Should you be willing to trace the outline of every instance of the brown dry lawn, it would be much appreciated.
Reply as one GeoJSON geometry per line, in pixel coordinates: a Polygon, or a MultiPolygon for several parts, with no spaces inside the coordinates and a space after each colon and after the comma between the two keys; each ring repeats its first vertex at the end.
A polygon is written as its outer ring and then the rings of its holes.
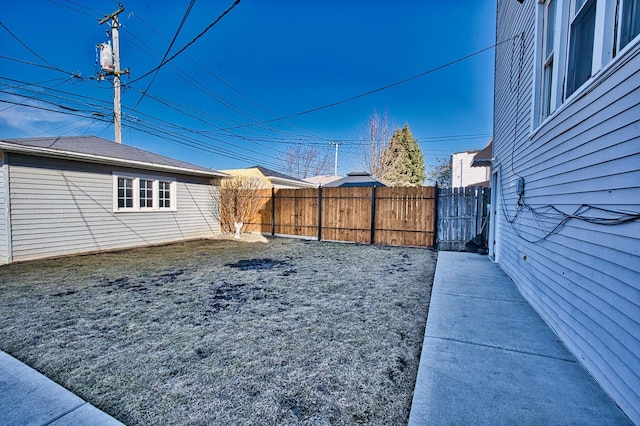
{"type": "Polygon", "coordinates": [[[427,249],[371,246],[273,238],[260,242],[245,242],[220,239],[199,241],[110,253],[0,266],[0,348],[39,371],[126,424],[304,424],[323,425],[372,424],[389,425],[406,424],[416,377],[437,253],[427,249]]]}

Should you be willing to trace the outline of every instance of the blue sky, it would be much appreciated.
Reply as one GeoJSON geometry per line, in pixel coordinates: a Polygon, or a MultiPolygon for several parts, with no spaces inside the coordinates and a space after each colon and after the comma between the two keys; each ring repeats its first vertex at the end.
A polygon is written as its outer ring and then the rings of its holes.
{"type": "MultiPolygon", "coordinates": [[[[445,2],[429,0],[334,0],[312,1],[276,0],[244,0],[173,60],[159,69],[147,93],[134,110],[153,75],[136,80],[159,65],[191,2],[134,0],[123,2],[125,10],[120,16],[121,64],[132,72],[123,78],[123,143],[216,169],[245,167],[257,164],[278,170],[279,159],[291,144],[311,144],[332,151],[331,142],[340,142],[339,173],[346,174],[353,167],[352,156],[364,146],[360,136],[372,111],[388,111],[397,127],[408,124],[421,146],[427,165],[458,151],[483,148],[492,133],[494,49],[398,85],[327,108],[322,108],[432,70],[495,44],[495,0],[445,2]]],[[[96,135],[113,141],[112,112],[113,93],[111,82],[92,79],[96,72],[96,44],[107,41],[107,25],[99,25],[97,19],[118,9],[117,1],[38,0],[5,2],[0,13],[0,119],[0,138],[73,135],[96,135]]],[[[195,1],[168,56],[172,56],[191,41],[233,4],[233,0],[201,1],[195,1]]]]}

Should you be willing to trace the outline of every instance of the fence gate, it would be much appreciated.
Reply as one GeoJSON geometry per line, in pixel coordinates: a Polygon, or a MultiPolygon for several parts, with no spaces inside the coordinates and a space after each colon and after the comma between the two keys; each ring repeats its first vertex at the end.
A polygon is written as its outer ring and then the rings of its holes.
{"type": "Polygon", "coordinates": [[[463,188],[437,188],[437,249],[445,251],[475,251],[487,249],[487,239],[489,215],[490,189],[481,187],[467,187],[463,188]]]}

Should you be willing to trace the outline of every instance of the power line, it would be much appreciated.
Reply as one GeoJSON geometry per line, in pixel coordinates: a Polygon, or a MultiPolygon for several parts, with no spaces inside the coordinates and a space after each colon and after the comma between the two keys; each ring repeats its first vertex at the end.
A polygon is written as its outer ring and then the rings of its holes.
{"type": "MultiPolygon", "coordinates": [[[[221,147],[213,147],[207,142],[201,142],[209,146],[218,154],[226,157],[238,159],[240,157],[237,152],[243,152],[247,151],[256,154],[256,156],[249,156],[251,162],[276,164],[276,169],[281,163],[281,157],[270,156],[253,150],[248,149],[244,146],[232,143],[227,140],[223,140],[212,135],[210,131],[196,130],[192,129],[164,120],[143,113],[139,113],[151,119],[153,122],[144,121],[140,118],[125,113],[124,118],[128,126],[132,129],[136,129],[155,136],[159,136],[159,133],[149,131],[150,129],[159,130],[176,135],[176,132],[181,132],[181,136],[175,136],[174,140],[182,137],[186,134],[190,134],[198,138],[203,137],[207,140],[212,140],[231,147],[238,151],[226,150],[220,152],[221,147]]],[[[49,95],[55,98],[79,103],[81,107],[70,107],[59,102],[44,101],[57,107],[78,112],[87,107],[91,108],[86,115],[82,114],[83,117],[96,119],[96,116],[103,117],[106,115],[98,111],[104,111],[105,106],[91,102],[77,100],[55,95],[49,95]],[[92,117],[87,114],[93,113],[92,117]]],[[[246,141],[253,142],[253,139],[245,136],[231,134],[233,136],[246,141]]],[[[43,93],[29,90],[37,94],[28,98],[34,100],[43,93]]],[[[356,148],[351,145],[346,146],[348,151],[356,148]]],[[[102,100],[93,98],[84,98],[95,101],[102,102],[102,100]]],[[[67,93],[69,92],[55,91],[61,93],[67,93]]],[[[284,154],[284,152],[276,151],[280,154],[284,154]]],[[[25,105],[23,102],[18,105],[25,105]]],[[[59,113],[64,113],[58,110],[59,113]]]]}
{"type": "Polygon", "coordinates": [[[5,55],[0,55],[0,58],[29,65],[52,70],[62,72],[75,78],[82,79],[82,76],[78,73],[73,73],[62,70],[57,67],[41,64],[36,63],[21,59],[9,57],[5,55]]]}
{"type": "MultiPolygon", "coordinates": [[[[185,72],[181,71],[183,74],[183,78],[189,83],[193,85],[202,92],[209,95],[222,104],[243,116],[255,121],[257,118],[237,107],[218,95],[213,93],[200,83],[185,72]]],[[[207,68],[200,64],[192,58],[189,58],[207,72],[226,86],[243,97],[270,114],[275,117],[276,115],[265,108],[238,90],[234,88],[229,84],[213,73],[207,68]]],[[[93,16],[87,12],[71,7],[67,5],[50,0],[51,2],[74,11],[89,16],[93,16]]],[[[26,61],[16,60],[31,65],[38,66],[59,71],[60,69],[50,64],[49,67],[39,64],[37,64],[26,61]]],[[[172,59],[165,60],[172,46],[176,39],[177,33],[161,61],[161,65],[165,64],[172,59]]],[[[264,130],[274,131],[282,134],[286,136],[290,133],[271,126],[266,126],[264,130]]],[[[320,137],[290,123],[287,124],[296,127],[304,132],[324,141],[329,140],[326,138],[320,137]]],[[[86,10],[92,10],[91,8],[74,2],[70,0],[65,0],[69,3],[76,6],[84,8],[86,10]]],[[[147,93],[153,80],[142,93],[142,95],[135,107],[136,108],[147,93]]],[[[184,23],[186,18],[195,0],[193,0],[183,19],[180,28],[184,23]]],[[[260,145],[260,140],[253,138],[244,138],[253,143],[260,145]]],[[[161,36],[163,36],[140,18],[139,18],[141,21],[155,32],[161,36]]],[[[261,145],[265,148],[278,151],[272,147],[261,145]]],[[[143,44],[150,48],[145,42],[137,39],[143,44]]],[[[157,74],[158,70],[155,70],[154,79],[157,74]]],[[[214,24],[221,19],[219,17],[213,24],[214,24]]],[[[225,14],[236,5],[234,4],[225,14]]],[[[295,133],[293,137],[298,137],[295,133]]],[[[226,131],[226,133],[230,133],[230,131],[226,131]]],[[[14,60],[13,58],[6,58],[14,60]]]]}
{"type": "Polygon", "coordinates": [[[87,11],[92,11],[92,9],[84,5],[74,2],[70,0],[66,0],[66,2],[78,7],[84,8],[86,10],[84,11],[80,10],[76,8],[74,8],[66,4],[61,3],[54,0],[49,0],[49,2],[74,11],[85,15],[90,17],[94,16],[87,11]]]}
{"type": "Polygon", "coordinates": [[[134,83],[144,78],[163,67],[165,65],[170,62],[178,56],[205,34],[214,26],[219,22],[240,3],[241,0],[235,0],[235,2],[228,8],[215,20],[193,39],[173,55],[168,59],[161,62],[158,66],[137,78],[133,80],[128,84],[134,83]]]}
{"type": "MultiPolygon", "coordinates": [[[[35,109],[62,114],[83,117],[87,118],[87,116],[80,114],[81,111],[76,109],[67,107],[50,102],[42,100],[37,100],[40,102],[46,103],[59,108],[65,109],[65,111],[62,111],[41,106],[37,105],[33,105],[22,102],[8,101],[10,100],[0,99],[0,102],[35,109]]],[[[10,92],[1,91],[0,92],[12,94],[10,92]]],[[[28,97],[24,99],[29,99],[28,97]]]]}
{"type": "Polygon", "coordinates": [[[6,30],[8,34],[27,50],[46,64],[52,69],[69,75],[76,75],[76,74],[61,69],[61,68],[57,67],[47,60],[40,55],[32,49],[12,32],[5,24],[0,21],[0,25],[6,30]]]}
{"type": "MultiPolygon", "coordinates": [[[[257,120],[257,118],[219,95],[213,92],[206,86],[175,65],[176,69],[174,72],[187,83],[191,85],[205,95],[210,97],[236,113],[251,120],[257,120]]],[[[186,55],[190,60],[237,93],[259,106],[262,109],[268,112],[265,108],[261,106],[224,81],[214,74],[208,69],[192,58],[188,55],[186,55]]],[[[272,131],[286,135],[292,132],[286,132],[275,127],[271,126],[265,126],[265,130],[272,131]]],[[[129,31],[130,35],[147,48],[150,52],[157,53],[152,48],[129,31]]],[[[165,38],[150,25],[141,18],[136,15],[139,20],[162,38],[165,38]]],[[[184,112],[186,107],[182,107],[176,111],[195,118],[191,115],[184,112]]],[[[138,46],[139,49],[151,56],[148,52],[138,46]]],[[[314,136],[313,134],[301,128],[305,132],[314,136]]],[[[320,139],[327,140],[326,138],[315,136],[320,139]]],[[[297,126],[287,123],[295,128],[297,126]]],[[[233,121],[229,119],[224,119],[227,121],[233,121]]],[[[294,134],[294,138],[299,136],[294,134]]],[[[272,149],[270,146],[265,148],[272,149]]],[[[214,126],[220,129],[222,127],[214,126]]],[[[252,142],[257,143],[255,139],[252,142]]],[[[269,113],[273,116],[276,114],[269,113]]],[[[163,103],[167,101],[160,101],[163,103]]]]}
{"type": "MultiPolygon", "coordinates": [[[[200,67],[206,72],[236,93],[272,116],[276,118],[276,115],[260,104],[235,88],[214,73],[207,67],[205,67],[197,61],[192,58],[188,55],[186,55],[190,60],[200,67]]],[[[420,77],[430,72],[434,72],[440,68],[451,65],[492,48],[502,43],[498,43],[492,46],[467,56],[451,62],[440,67],[417,75],[377,90],[383,90],[394,85],[401,84],[412,79],[420,77]]],[[[215,99],[237,112],[249,118],[254,118],[249,114],[237,108],[214,93],[215,99]]],[[[284,121],[288,117],[274,119],[250,124],[241,124],[221,130],[229,130],[235,128],[254,126],[274,121],[284,121]]],[[[293,127],[297,128],[310,135],[315,139],[325,143],[334,139],[318,136],[310,132],[291,123],[286,123],[293,127]]],[[[166,40],[163,35],[140,17],[136,15],[137,18],[152,31],[162,38],[166,40]]],[[[286,133],[279,129],[269,126],[268,130],[276,131],[285,135],[290,132],[286,133]]],[[[303,141],[309,138],[301,138],[297,137],[287,139],[295,139],[303,141]]],[[[260,140],[267,141],[263,139],[251,138],[254,142],[260,140]]]]}
{"type": "MultiPolygon", "coordinates": [[[[169,102],[158,97],[149,95],[153,99],[164,105],[181,113],[213,127],[224,132],[226,136],[227,134],[256,144],[265,148],[276,152],[280,154],[284,154],[283,152],[270,146],[266,145],[260,144],[258,140],[234,133],[234,132],[226,130],[226,131],[215,125],[207,121],[192,114],[187,113],[184,108],[172,106],[169,102]]],[[[198,133],[204,134],[209,132],[205,131],[201,131],[198,133]]]]}
{"type": "MultiPolygon", "coordinates": [[[[49,103],[57,107],[78,110],[88,107],[94,110],[104,111],[106,100],[83,96],[79,96],[74,93],[54,89],[50,87],[44,87],[37,84],[23,82],[1,76],[0,79],[15,83],[24,84],[27,88],[12,84],[3,83],[8,87],[17,88],[36,94],[29,97],[23,96],[33,100],[44,95],[68,102],[70,101],[79,105],[71,107],[62,104],[58,101],[49,103]],[[28,87],[43,89],[41,91],[36,91],[28,87]],[[68,96],[61,96],[57,94],[62,94],[68,96]]],[[[161,126],[166,129],[190,133],[216,141],[243,150],[247,150],[246,146],[241,146],[217,138],[211,130],[196,130],[168,122],[143,113],[138,113],[155,120],[155,126],[161,126]]],[[[309,139],[299,139],[295,141],[277,137],[265,138],[240,135],[230,131],[224,131],[224,134],[246,141],[254,143],[259,142],[266,142],[290,145],[325,145],[327,142],[313,142],[309,139]]],[[[426,138],[419,138],[422,143],[439,143],[444,141],[485,137],[489,134],[468,134],[466,135],[443,135],[426,138]]],[[[354,150],[361,146],[366,146],[368,142],[362,139],[354,139],[338,138],[341,140],[353,142],[344,147],[348,150],[354,150]]],[[[168,107],[177,111],[183,112],[190,107],[183,105],[175,104],[170,101],[157,98],[159,102],[168,107]]],[[[187,115],[196,119],[207,125],[216,126],[208,121],[186,112],[187,115]]],[[[128,114],[128,123],[137,123],[139,119],[128,114]]],[[[256,154],[278,160],[279,158],[262,154],[256,151],[248,150],[256,154]]],[[[286,154],[272,147],[266,146],[280,155],[286,154]]],[[[94,115],[103,113],[93,111],[94,115]]],[[[265,157],[260,159],[264,161],[265,157]]],[[[155,100],[157,97],[152,96],[155,100]]]]}
{"type": "MultiPolygon", "coordinates": [[[[195,0],[191,0],[191,1],[173,37],[163,57],[160,62],[162,64],[166,59],[186,21],[195,3],[195,0]]],[[[145,96],[148,91],[156,78],[160,68],[155,70],[155,71],[151,80],[147,86],[145,90],[143,90],[140,98],[134,106],[133,109],[136,109],[145,96]]]]}
{"type": "MultiPolygon", "coordinates": [[[[73,78],[68,78],[49,88],[44,88],[46,89],[42,92],[37,92],[37,93],[42,95],[46,94],[46,91],[55,89],[55,87],[57,87],[63,84],[72,79],[73,78]]],[[[9,109],[10,108],[14,107],[16,105],[11,105],[3,109],[0,109],[0,112],[2,112],[9,109]]],[[[29,90],[24,88],[24,86],[19,89],[29,90]]],[[[36,99],[35,95],[32,99],[36,99]]],[[[60,79],[55,79],[58,80],[60,79]]]]}
{"type": "MultiPolygon", "coordinates": [[[[161,137],[166,140],[165,134],[174,134],[174,141],[178,141],[182,138],[192,142],[198,139],[191,137],[186,137],[185,133],[198,137],[203,137],[231,147],[236,150],[231,150],[213,146],[208,142],[199,141],[200,147],[226,157],[236,159],[240,158],[253,162],[265,163],[265,159],[273,159],[268,164],[274,168],[279,158],[262,153],[234,143],[211,136],[205,131],[194,130],[141,112],[137,114],[147,117],[153,121],[146,121],[126,113],[124,117],[129,127],[152,135],[161,137]],[[257,156],[248,155],[240,153],[253,153],[257,156]],[[183,135],[176,135],[177,131],[183,132],[183,135]]],[[[74,103],[80,106],[71,106],[45,99],[38,99],[44,92],[22,87],[22,90],[32,93],[34,95],[27,96],[23,94],[17,94],[3,90],[0,93],[22,97],[23,102],[1,101],[14,106],[20,106],[52,112],[77,116],[105,121],[105,115],[99,111],[104,110],[104,105],[86,101],[102,101],[101,99],[82,97],[86,100],[75,99],[52,93],[45,94],[52,98],[74,103]],[[27,104],[24,100],[29,100],[41,102],[60,109],[46,108],[40,105],[27,104]]],[[[54,92],[76,96],[70,93],[50,88],[44,88],[54,92]]],[[[227,132],[240,139],[251,141],[250,139],[243,136],[227,132]]],[[[19,87],[12,84],[0,83],[11,88],[19,87]]],[[[26,83],[26,85],[42,88],[42,86],[26,83]]],[[[2,79],[15,82],[16,80],[0,77],[2,79]]],[[[285,153],[276,150],[280,155],[285,153]]]]}
{"type": "Polygon", "coordinates": [[[383,91],[388,89],[408,82],[448,67],[490,50],[500,45],[512,41],[509,39],[494,44],[490,46],[436,67],[407,78],[395,82],[351,97],[303,111],[272,119],[259,122],[244,124],[244,125],[228,128],[233,129],[260,125],[288,119],[315,112],[336,106],[383,91]]]}
{"type": "MultiPolygon", "coordinates": [[[[196,138],[179,134],[166,128],[161,128],[155,123],[145,123],[140,120],[131,119],[125,114],[125,118],[130,128],[160,138],[164,141],[196,149],[200,151],[232,159],[239,159],[250,162],[256,162],[265,164],[275,169],[279,168],[278,164],[264,161],[264,156],[260,153],[260,157],[243,154],[244,148],[238,151],[217,147],[196,138]]],[[[89,110],[81,110],[57,104],[43,100],[38,101],[64,110],[21,102],[0,99],[0,103],[10,104],[43,111],[101,121],[107,124],[112,124],[105,116],[97,115],[93,112],[89,110]]],[[[208,138],[223,143],[220,139],[208,138]]],[[[21,95],[24,99],[30,99],[21,95]]],[[[0,93],[7,93],[0,90],[0,93]]]]}
{"type": "MultiPolygon", "coordinates": [[[[85,100],[69,98],[65,96],[61,96],[55,93],[67,95],[78,96],[72,93],[45,87],[33,84],[25,83],[25,86],[29,86],[44,89],[44,91],[40,91],[23,87],[21,89],[35,95],[27,96],[23,94],[19,96],[25,99],[34,100],[38,100],[37,97],[45,94],[45,91],[56,92],[47,94],[49,97],[66,101],[70,101],[79,105],[96,109],[103,109],[104,107],[100,104],[96,104],[95,101],[102,103],[104,100],[85,96],[80,97],[85,100]]],[[[261,154],[246,147],[241,146],[222,140],[214,138],[207,134],[209,132],[195,130],[139,112],[138,114],[149,117],[156,121],[156,125],[160,124],[174,129],[199,135],[214,139],[221,143],[229,145],[242,150],[261,154]]],[[[62,108],[69,110],[78,110],[78,108],[64,105],[57,102],[39,99],[43,102],[62,108]]],[[[251,142],[250,138],[235,134],[227,130],[226,134],[251,142]]],[[[16,84],[0,83],[10,88],[20,88],[16,84]]],[[[23,83],[16,80],[3,77],[0,77],[0,80],[5,80],[13,82],[23,83]]],[[[181,107],[174,107],[168,103],[165,105],[180,112],[181,107]]],[[[13,93],[0,90],[0,93],[14,94],[13,93]]],[[[133,117],[131,121],[136,122],[134,117],[129,114],[129,118],[133,117]]],[[[284,154],[283,152],[270,148],[280,154],[284,154]]],[[[205,124],[212,125],[210,123],[203,121],[205,124]]],[[[126,106],[124,110],[129,110],[126,106]]],[[[20,103],[16,105],[24,105],[20,103]]]]}

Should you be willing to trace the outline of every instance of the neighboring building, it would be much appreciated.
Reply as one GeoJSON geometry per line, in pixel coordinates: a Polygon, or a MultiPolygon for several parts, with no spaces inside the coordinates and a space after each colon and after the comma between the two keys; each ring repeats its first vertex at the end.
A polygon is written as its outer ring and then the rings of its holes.
{"type": "Polygon", "coordinates": [[[315,176],[303,179],[304,181],[315,184],[317,186],[323,187],[332,182],[343,178],[342,176],[336,175],[317,175],[319,176],[315,176]]]}
{"type": "Polygon", "coordinates": [[[265,188],[288,188],[292,189],[299,188],[310,188],[317,187],[317,185],[267,168],[260,166],[255,166],[243,169],[236,169],[224,170],[221,172],[234,176],[245,176],[254,177],[264,182],[265,184],[265,188]]]}
{"type": "Polygon", "coordinates": [[[493,151],[492,147],[493,143],[493,138],[491,138],[488,144],[484,148],[474,155],[471,163],[471,167],[484,168],[486,178],[486,182],[483,182],[480,186],[488,187],[490,184],[491,169],[493,156],[493,151]]]}
{"type": "Polygon", "coordinates": [[[492,218],[490,234],[490,253],[515,282],[521,292],[604,389],[636,424],[640,423],[640,8],[638,0],[559,0],[533,1],[498,0],[495,65],[492,218]]]}
{"type": "Polygon", "coordinates": [[[212,237],[220,232],[220,225],[211,212],[211,181],[226,176],[216,171],[96,137],[58,137],[50,138],[0,140],[0,264],[33,259],[157,244],[192,239],[212,237]]]}
{"type": "Polygon", "coordinates": [[[330,182],[323,185],[323,187],[383,187],[387,186],[380,182],[375,179],[367,172],[351,172],[353,173],[348,173],[346,177],[336,180],[330,182]]]}
{"type": "Polygon", "coordinates": [[[485,166],[479,167],[471,167],[475,156],[480,152],[477,149],[472,151],[468,151],[455,153],[451,156],[451,188],[474,186],[488,186],[490,177],[490,168],[485,166]]]}

